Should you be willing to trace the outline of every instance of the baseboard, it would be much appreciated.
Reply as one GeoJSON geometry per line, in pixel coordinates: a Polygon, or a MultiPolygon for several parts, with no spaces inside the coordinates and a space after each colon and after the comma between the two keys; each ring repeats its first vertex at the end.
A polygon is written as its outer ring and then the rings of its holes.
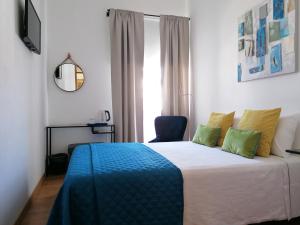
{"type": "Polygon", "coordinates": [[[42,176],[42,177],[35,188],[31,196],[30,196],[23,209],[19,216],[14,225],[21,225],[22,222],[26,214],[29,209],[34,197],[36,196],[41,188],[43,183],[45,179],[45,176],[42,176]]]}

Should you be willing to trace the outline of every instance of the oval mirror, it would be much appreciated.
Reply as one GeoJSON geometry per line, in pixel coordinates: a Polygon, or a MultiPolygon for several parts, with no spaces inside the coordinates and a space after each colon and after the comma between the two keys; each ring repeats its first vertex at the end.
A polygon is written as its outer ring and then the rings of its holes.
{"type": "Polygon", "coordinates": [[[78,90],[83,86],[85,79],[84,74],[81,68],[77,65],[73,63],[63,63],[56,68],[54,75],[54,79],[57,86],[64,91],[69,92],[73,92],[78,90]]]}

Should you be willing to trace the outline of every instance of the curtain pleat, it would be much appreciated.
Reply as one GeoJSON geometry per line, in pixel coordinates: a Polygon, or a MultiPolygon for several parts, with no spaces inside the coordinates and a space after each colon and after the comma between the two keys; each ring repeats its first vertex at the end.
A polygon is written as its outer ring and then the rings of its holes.
{"type": "MultiPolygon", "coordinates": [[[[189,105],[190,100],[189,79],[189,19],[184,17],[168,16],[160,16],[161,56],[162,85],[162,115],[171,116],[184,116],[189,119],[190,114],[189,105]]],[[[185,138],[187,140],[189,135],[187,131],[185,138]]]]}
{"type": "Polygon", "coordinates": [[[116,126],[116,142],[143,142],[143,77],[144,55],[144,17],[143,13],[111,9],[110,12],[110,25],[111,47],[111,68],[112,90],[112,101],[114,122],[116,126]]]}

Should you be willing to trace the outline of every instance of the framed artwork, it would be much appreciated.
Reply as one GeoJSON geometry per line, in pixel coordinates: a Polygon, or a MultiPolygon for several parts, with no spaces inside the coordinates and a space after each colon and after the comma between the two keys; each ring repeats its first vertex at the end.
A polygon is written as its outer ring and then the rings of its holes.
{"type": "Polygon", "coordinates": [[[271,63],[271,71],[272,73],[276,73],[282,71],[282,54],[281,56],[282,49],[281,44],[278,44],[273,47],[272,46],[271,55],[271,59],[270,57],[271,63]]]}
{"type": "Polygon", "coordinates": [[[240,40],[239,41],[239,51],[245,50],[244,49],[245,45],[244,47],[245,44],[244,39],[240,40]]]}
{"type": "Polygon", "coordinates": [[[295,34],[296,20],[296,0],[264,0],[262,3],[247,12],[238,19],[238,65],[237,69],[238,75],[238,82],[243,82],[252,80],[277,76],[296,72],[295,34]]]}
{"type": "Polygon", "coordinates": [[[254,54],[254,41],[252,40],[246,40],[245,43],[245,56],[250,57],[252,57],[254,54]]]}

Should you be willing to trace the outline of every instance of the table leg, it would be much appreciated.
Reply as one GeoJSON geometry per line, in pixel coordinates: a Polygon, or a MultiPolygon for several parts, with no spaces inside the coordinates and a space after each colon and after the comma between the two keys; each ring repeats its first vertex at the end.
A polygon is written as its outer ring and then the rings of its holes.
{"type": "Polygon", "coordinates": [[[49,140],[50,140],[49,143],[49,155],[51,158],[52,152],[52,128],[50,128],[49,133],[49,137],[50,135],[49,140]]]}
{"type": "Polygon", "coordinates": [[[49,145],[49,141],[48,139],[49,135],[48,130],[48,126],[46,129],[46,149],[45,164],[45,175],[48,176],[48,159],[49,145]]]}
{"type": "Polygon", "coordinates": [[[113,142],[116,142],[116,136],[115,129],[115,125],[113,125],[113,142]]]}
{"type": "Polygon", "coordinates": [[[111,144],[113,141],[113,127],[111,126],[110,132],[111,130],[110,136],[111,141],[110,139],[111,144]]]}

